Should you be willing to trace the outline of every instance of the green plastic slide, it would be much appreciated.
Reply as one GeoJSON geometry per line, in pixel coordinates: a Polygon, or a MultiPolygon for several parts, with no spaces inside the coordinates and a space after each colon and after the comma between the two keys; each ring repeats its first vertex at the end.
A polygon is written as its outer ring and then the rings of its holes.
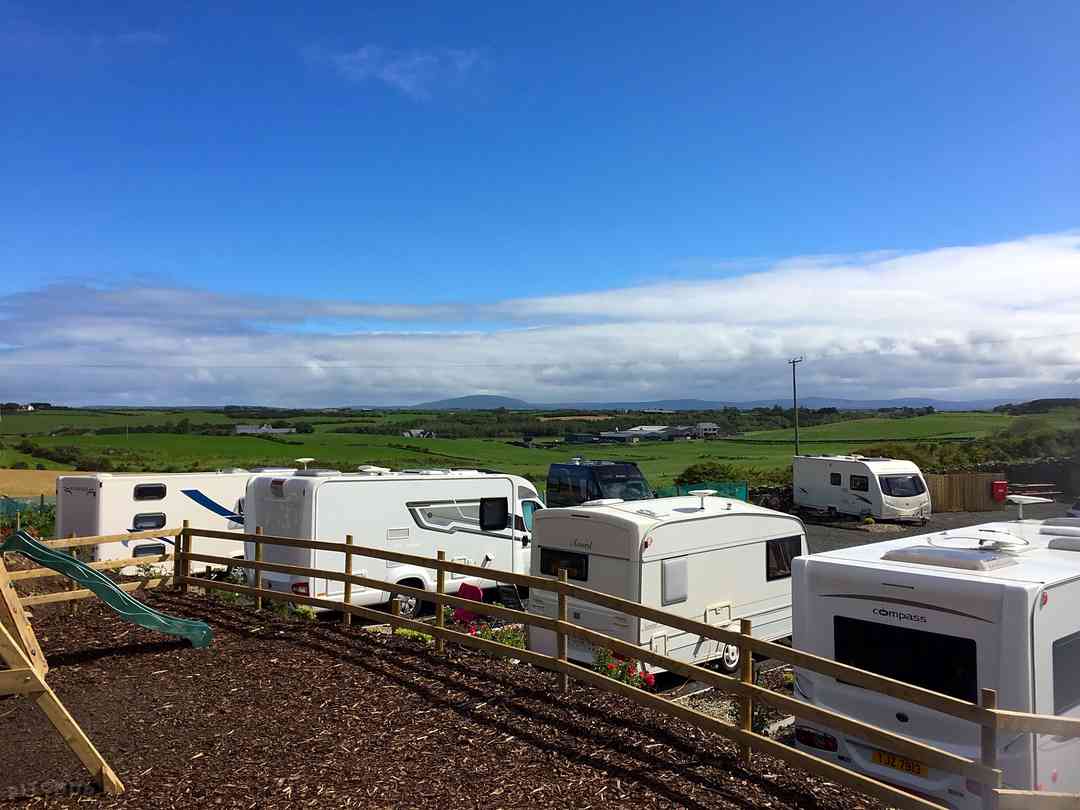
{"type": "Polygon", "coordinates": [[[66,553],[49,548],[36,540],[25,532],[21,531],[8,537],[0,547],[0,553],[20,553],[34,562],[61,574],[90,590],[126,621],[170,635],[188,639],[195,648],[203,648],[209,646],[212,640],[212,630],[205,622],[174,618],[153,609],[124,592],[108,577],[66,553]]]}

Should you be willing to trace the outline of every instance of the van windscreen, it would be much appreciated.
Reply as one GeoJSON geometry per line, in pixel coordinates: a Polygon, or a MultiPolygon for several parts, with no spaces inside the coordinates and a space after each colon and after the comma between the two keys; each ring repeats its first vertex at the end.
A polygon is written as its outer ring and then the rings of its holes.
{"type": "Polygon", "coordinates": [[[834,618],[835,661],[971,702],[978,701],[977,648],[975,640],[840,616],[834,618]]]}
{"type": "Polygon", "coordinates": [[[635,464],[617,464],[597,466],[592,469],[600,488],[602,498],[619,498],[623,500],[641,500],[653,497],[646,481],[635,464]]]}
{"type": "Polygon", "coordinates": [[[921,477],[914,474],[905,474],[903,475],[887,475],[879,476],[879,481],[883,495],[894,497],[914,497],[924,494],[926,489],[921,477]]]}

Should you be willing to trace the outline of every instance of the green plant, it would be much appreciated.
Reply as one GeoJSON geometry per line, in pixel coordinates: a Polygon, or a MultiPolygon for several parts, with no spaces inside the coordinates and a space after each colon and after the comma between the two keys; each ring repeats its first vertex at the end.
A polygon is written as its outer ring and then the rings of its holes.
{"type": "Polygon", "coordinates": [[[601,674],[620,682],[639,688],[653,687],[655,683],[655,676],[645,670],[640,662],[615,656],[611,651],[605,648],[596,648],[594,652],[594,659],[593,668],[601,674]]]}
{"type": "Polygon", "coordinates": [[[525,648],[525,633],[524,626],[516,624],[497,626],[481,622],[471,622],[467,627],[466,632],[473,636],[490,641],[521,649],[525,648]]]}
{"type": "Polygon", "coordinates": [[[876,523],[875,519],[871,516],[867,515],[861,521],[863,525],[873,525],[876,523]]]}
{"type": "Polygon", "coordinates": [[[313,607],[309,605],[291,605],[293,614],[297,619],[308,622],[314,622],[316,619],[316,613],[313,607]]]}
{"type": "Polygon", "coordinates": [[[394,630],[394,635],[398,637],[420,642],[425,644],[429,644],[433,642],[433,636],[410,628],[401,627],[394,630]]]}

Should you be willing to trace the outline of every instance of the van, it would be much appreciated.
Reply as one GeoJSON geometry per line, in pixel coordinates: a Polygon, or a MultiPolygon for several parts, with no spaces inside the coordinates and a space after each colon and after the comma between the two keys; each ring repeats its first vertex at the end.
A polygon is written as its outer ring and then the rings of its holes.
{"type": "MultiPolygon", "coordinates": [[[[855,547],[796,559],[793,566],[794,645],[797,649],[973,703],[984,687],[996,690],[999,709],[1080,718],[1080,520],[1061,518],[1044,521],[1000,522],[855,547]]],[[[798,670],[794,696],[806,702],[977,761],[980,757],[979,726],[817,673],[798,670]]],[[[799,721],[795,741],[805,751],[957,809],[981,808],[980,786],[950,772],[941,771],[825,726],[799,721]]],[[[1006,788],[1080,793],[1080,739],[1004,732],[998,736],[998,757],[1006,788]]]]}
{"type": "Polygon", "coordinates": [[[654,496],[645,478],[636,464],[628,461],[587,461],[577,458],[569,463],[557,463],[549,466],[545,499],[548,507],[564,507],[575,506],[592,500],[615,498],[625,501],[648,499],[654,496]]]}
{"type": "MultiPolygon", "coordinates": [[[[736,632],[741,619],[752,619],[754,637],[772,641],[791,636],[791,562],[807,551],[803,524],[799,518],[736,500],[699,493],[695,496],[625,502],[605,500],[570,508],[549,508],[535,514],[530,574],[553,579],[565,568],[571,583],[736,632]]],[[[739,670],[739,648],[572,598],[567,605],[573,623],[681,661],[700,663],[716,660],[728,674],[739,670]]],[[[533,587],[529,597],[529,611],[551,618],[557,618],[557,594],[533,587]]],[[[556,653],[556,636],[552,631],[530,627],[528,648],[549,655],[556,653]]],[[[594,661],[594,649],[586,641],[568,637],[568,657],[588,665],[594,661]]]]}
{"type": "Polygon", "coordinates": [[[793,501],[796,506],[831,513],[883,519],[927,521],[933,512],[930,494],[921,470],[911,461],[887,458],[873,458],[856,455],[841,456],[837,455],[803,456],[793,458],[793,501]]]}
{"type": "MultiPolygon", "coordinates": [[[[450,561],[519,573],[528,571],[533,515],[544,506],[533,484],[519,476],[473,470],[432,469],[395,471],[369,466],[349,475],[331,470],[301,470],[289,475],[262,475],[253,477],[247,487],[245,529],[252,534],[258,526],[266,535],[344,543],[346,535],[353,535],[355,545],[432,558],[442,549],[450,561]],[[482,499],[500,499],[506,506],[498,527],[480,527],[479,507],[482,499]]],[[[353,557],[353,574],[427,590],[436,589],[435,570],[358,555],[353,557]]],[[[300,576],[263,571],[260,586],[271,590],[328,600],[344,600],[344,582],[325,578],[300,576]]],[[[263,546],[263,561],[344,573],[344,553],[279,546],[268,543],[263,546]]],[[[380,604],[391,599],[388,591],[353,586],[351,604],[362,605],[380,604]]],[[[450,573],[446,579],[446,592],[454,594],[464,582],[489,590],[497,586],[492,580],[450,573]]],[[[401,596],[399,600],[403,616],[413,618],[427,607],[417,599],[401,596]]],[[[245,557],[253,559],[253,544],[249,542],[245,557]]]]}

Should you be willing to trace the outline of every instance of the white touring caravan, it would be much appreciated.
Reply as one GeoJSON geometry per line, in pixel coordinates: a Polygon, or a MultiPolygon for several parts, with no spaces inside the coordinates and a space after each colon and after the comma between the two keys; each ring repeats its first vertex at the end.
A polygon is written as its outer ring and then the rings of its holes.
{"type": "MultiPolygon", "coordinates": [[[[237,469],[217,472],[120,474],[98,473],[59,476],[56,483],[57,503],[56,533],[58,537],[110,535],[178,527],[187,519],[193,527],[223,531],[243,531],[243,496],[252,472],[237,469]]],[[[173,536],[117,542],[93,547],[93,560],[123,559],[172,553],[173,536]]],[[[198,538],[193,550],[218,556],[243,557],[243,542],[198,538]]]]}
{"type": "MultiPolygon", "coordinates": [[[[450,561],[522,573],[529,567],[528,546],[534,512],[544,506],[531,482],[515,475],[468,470],[409,470],[397,472],[369,466],[349,475],[327,470],[301,470],[289,475],[262,475],[252,478],[247,489],[245,520],[248,533],[260,527],[264,534],[343,543],[351,533],[354,544],[432,558],[442,549],[450,561]],[[481,530],[479,516],[481,499],[503,499],[508,505],[499,529],[481,530]]],[[[352,569],[356,575],[431,590],[436,587],[434,570],[355,555],[352,569]]],[[[344,583],[335,580],[294,576],[266,571],[262,576],[263,588],[335,601],[344,599],[344,583]]],[[[265,544],[263,561],[344,572],[344,554],[265,544]]],[[[389,601],[389,592],[354,586],[352,604],[367,605],[389,601]]],[[[465,581],[486,589],[497,586],[494,581],[448,574],[446,592],[454,594],[465,581]]],[[[403,616],[414,615],[422,607],[413,599],[399,597],[403,616]]],[[[252,559],[251,543],[245,555],[252,559]]]]}
{"type": "MultiPolygon", "coordinates": [[[[739,501],[700,494],[695,496],[632,501],[600,500],[569,508],[546,509],[535,516],[531,575],[555,578],[561,568],[575,584],[724,628],[738,629],[740,618],[752,619],[754,636],[772,641],[791,635],[791,565],[794,558],[807,552],[803,523],[796,517],[739,501]]],[[[696,663],[718,659],[725,670],[733,673],[739,666],[738,649],[580,600],[567,600],[572,622],[661,654],[696,663]]],[[[557,618],[557,594],[532,588],[529,601],[529,611],[552,618],[557,618]]],[[[529,629],[529,649],[554,655],[557,641],[553,632],[533,627],[529,629]]],[[[569,637],[568,657],[591,664],[594,650],[586,641],[569,637]]]]}
{"type": "Polygon", "coordinates": [[[833,513],[887,519],[928,520],[932,511],[931,499],[925,480],[918,466],[906,460],[857,456],[825,456],[796,456],[793,460],[793,499],[796,506],[833,513]]]}
{"type": "MultiPolygon", "coordinates": [[[[999,709],[1080,718],[1080,520],[1000,522],[828,552],[794,561],[795,648],[967,701],[977,702],[980,688],[997,689],[999,709]]],[[[980,756],[980,733],[977,725],[821,675],[799,670],[794,691],[799,699],[978,761],[980,756]]],[[[806,751],[956,808],[980,808],[979,786],[955,775],[875,747],[846,734],[800,721],[796,729],[796,743],[806,751]]],[[[1080,793],[1080,739],[999,733],[999,756],[1006,788],[1080,793]]]]}

